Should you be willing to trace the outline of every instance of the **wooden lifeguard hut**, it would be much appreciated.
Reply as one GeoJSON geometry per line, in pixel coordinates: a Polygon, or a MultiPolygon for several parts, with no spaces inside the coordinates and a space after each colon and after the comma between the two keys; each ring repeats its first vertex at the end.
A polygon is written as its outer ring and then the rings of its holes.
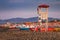
{"type": "Polygon", "coordinates": [[[41,28],[42,26],[42,21],[45,20],[45,27],[47,32],[48,28],[48,11],[49,5],[44,4],[40,4],[42,5],[39,5],[37,9],[38,17],[38,23],[39,21],[41,28]]]}

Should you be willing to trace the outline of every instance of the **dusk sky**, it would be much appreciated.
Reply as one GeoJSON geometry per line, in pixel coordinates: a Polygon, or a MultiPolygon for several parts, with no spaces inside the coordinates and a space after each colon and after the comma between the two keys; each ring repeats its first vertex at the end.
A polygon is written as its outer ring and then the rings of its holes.
{"type": "Polygon", "coordinates": [[[37,9],[38,5],[43,4],[48,4],[50,6],[49,9],[48,16],[51,17],[56,18],[60,18],[60,0],[0,0],[0,19],[4,19],[17,18],[24,18],[37,17],[38,16],[37,11],[37,9]]]}

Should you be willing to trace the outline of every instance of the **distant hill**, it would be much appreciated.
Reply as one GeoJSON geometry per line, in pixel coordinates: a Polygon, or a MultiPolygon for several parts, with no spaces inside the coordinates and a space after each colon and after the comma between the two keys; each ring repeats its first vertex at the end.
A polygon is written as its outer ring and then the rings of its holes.
{"type": "MultiPolygon", "coordinates": [[[[38,17],[33,17],[31,18],[13,18],[5,20],[0,20],[0,24],[3,23],[9,22],[14,23],[19,23],[30,22],[37,22],[38,21],[38,17]]],[[[60,21],[60,19],[54,18],[48,18],[49,21],[58,20],[60,21]]]]}

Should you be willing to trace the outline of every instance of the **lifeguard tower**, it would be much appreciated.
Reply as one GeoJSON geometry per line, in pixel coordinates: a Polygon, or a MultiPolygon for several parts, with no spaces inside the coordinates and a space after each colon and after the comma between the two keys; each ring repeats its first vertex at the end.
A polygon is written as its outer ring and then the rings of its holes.
{"type": "Polygon", "coordinates": [[[41,5],[39,5],[37,9],[38,15],[38,23],[41,23],[39,24],[41,27],[42,29],[42,21],[45,20],[45,27],[47,32],[48,28],[48,11],[49,5],[43,4],[41,5]]]}

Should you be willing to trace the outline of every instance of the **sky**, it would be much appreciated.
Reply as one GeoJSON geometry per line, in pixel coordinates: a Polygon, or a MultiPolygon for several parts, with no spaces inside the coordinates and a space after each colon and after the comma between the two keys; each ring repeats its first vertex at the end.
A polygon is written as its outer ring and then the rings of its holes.
{"type": "Polygon", "coordinates": [[[60,18],[60,0],[0,0],[0,19],[4,19],[17,18],[24,18],[37,17],[38,16],[37,11],[38,4],[39,5],[44,4],[48,4],[50,6],[49,9],[48,13],[48,17],[59,18],[60,18]]]}

